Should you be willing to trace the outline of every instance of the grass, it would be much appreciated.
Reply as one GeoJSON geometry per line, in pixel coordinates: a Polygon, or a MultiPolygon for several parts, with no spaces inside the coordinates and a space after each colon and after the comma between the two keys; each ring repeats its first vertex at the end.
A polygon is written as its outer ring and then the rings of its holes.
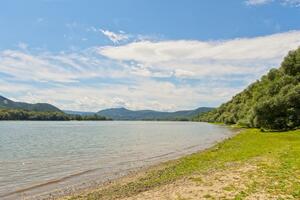
{"type": "MultiPolygon", "coordinates": [[[[300,130],[285,132],[261,132],[257,129],[245,129],[239,134],[216,145],[208,150],[190,155],[177,160],[164,163],[159,168],[155,168],[149,171],[141,177],[129,182],[116,184],[88,193],[67,198],[71,200],[84,199],[90,200],[107,199],[114,199],[136,195],[141,192],[149,190],[175,181],[181,178],[196,174],[204,173],[210,170],[221,170],[225,169],[230,165],[238,163],[240,164],[254,162],[258,169],[255,173],[249,175],[250,182],[247,182],[247,187],[236,195],[235,199],[243,199],[252,194],[262,191],[275,196],[285,195],[290,198],[300,199],[300,130]]],[[[202,182],[202,179],[194,179],[194,181],[202,182]]],[[[224,190],[233,190],[234,187],[227,188],[224,190]]]]}

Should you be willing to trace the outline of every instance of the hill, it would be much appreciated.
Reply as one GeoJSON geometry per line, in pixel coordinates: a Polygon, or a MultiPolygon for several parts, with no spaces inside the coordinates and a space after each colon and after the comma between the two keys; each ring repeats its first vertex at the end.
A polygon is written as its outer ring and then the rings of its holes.
{"type": "Polygon", "coordinates": [[[48,121],[67,121],[72,120],[83,121],[81,120],[90,121],[94,121],[111,120],[107,118],[93,113],[90,114],[81,112],[81,116],[78,112],[73,112],[68,114],[63,112],[58,108],[50,104],[42,103],[32,104],[21,102],[15,102],[11,100],[4,97],[0,96],[0,120],[25,120],[48,121]]]}
{"type": "Polygon", "coordinates": [[[91,112],[77,111],[67,110],[63,110],[64,113],[71,115],[75,115],[86,116],[90,116],[96,114],[95,112],[91,112]]]}
{"type": "Polygon", "coordinates": [[[2,96],[0,96],[0,109],[19,109],[28,111],[45,112],[62,112],[60,109],[50,104],[44,103],[39,103],[33,104],[21,102],[16,102],[2,96]]]}
{"type": "Polygon", "coordinates": [[[223,104],[219,107],[207,113],[202,114],[196,117],[194,120],[212,122],[221,122],[229,124],[237,124],[249,127],[254,127],[272,130],[286,130],[296,128],[300,126],[300,47],[294,51],[290,51],[283,61],[278,69],[271,69],[267,75],[262,76],[262,78],[249,86],[243,91],[235,96],[228,102],[223,104]]]}
{"type": "Polygon", "coordinates": [[[186,110],[174,112],[165,112],[150,110],[139,110],[135,111],[124,108],[114,108],[102,110],[97,113],[98,114],[114,120],[188,120],[194,116],[200,113],[209,111],[213,108],[204,107],[200,107],[200,108],[193,110],[186,110]]]}

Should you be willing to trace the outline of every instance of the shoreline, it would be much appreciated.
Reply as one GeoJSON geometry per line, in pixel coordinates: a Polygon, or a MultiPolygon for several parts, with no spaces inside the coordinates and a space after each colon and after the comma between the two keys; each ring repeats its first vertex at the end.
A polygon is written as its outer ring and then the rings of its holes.
{"type": "MultiPolygon", "coordinates": [[[[114,173],[111,178],[105,178],[105,180],[101,180],[97,181],[89,180],[76,185],[72,185],[68,187],[60,189],[56,189],[50,192],[46,191],[40,194],[34,195],[28,195],[28,197],[24,196],[24,199],[28,199],[41,200],[39,199],[48,200],[62,200],[67,199],[75,195],[82,193],[90,192],[96,190],[100,188],[108,187],[112,185],[121,183],[141,177],[150,171],[155,170],[161,169],[171,164],[177,163],[180,159],[209,150],[220,143],[233,137],[238,134],[241,130],[241,128],[231,127],[226,127],[233,130],[231,135],[217,141],[215,141],[207,147],[197,150],[193,152],[182,152],[174,157],[172,158],[167,158],[159,160],[156,163],[140,167],[135,167],[127,171],[122,171],[114,173]]],[[[17,190],[17,193],[13,193],[9,196],[15,195],[20,196],[21,192],[20,194],[17,190]]],[[[59,182],[56,180],[50,181],[50,186],[54,182],[59,182]]],[[[44,183],[40,185],[47,185],[47,183],[44,183]]],[[[197,146],[197,145],[192,148],[197,146]]]]}
{"type": "MultiPolygon", "coordinates": [[[[77,160],[77,163],[73,162],[61,162],[67,160],[68,156],[66,158],[52,159],[50,163],[58,163],[57,167],[53,164],[49,166],[45,165],[43,159],[40,166],[38,166],[38,173],[33,169],[31,175],[18,170],[31,170],[36,164],[39,159],[33,160],[19,159],[14,162],[5,162],[7,169],[14,169],[15,173],[8,172],[3,182],[15,181],[12,179],[18,175],[26,178],[26,183],[21,179],[16,179],[16,184],[11,186],[3,184],[1,192],[1,198],[9,200],[14,199],[42,199],[45,197],[54,197],[63,195],[67,193],[72,193],[80,188],[89,188],[100,185],[105,181],[115,179],[130,173],[134,174],[138,171],[163,162],[179,158],[186,155],[202,150],[213,145],[217,141],[221,141],[233,134],[233,132],[223,127],[213,126],[206,123],[198,123],[194,122],[190,123],[182,122],[183,124],[177,122],[174,129],[172,123],[164,123],[163,126],[172,130],[162,138],[159,132],[161,125],[154,122],[149,123],[145,122],[147,125],[145,131],[149,132],[147,137],[142,138],[144,142],[152,133],[148,130],[159,130],[154,133],[155,138],[149,138],[154,142],[149,143],[141,142],[142,145],[137,145],[138,148],[124,145],[119,149],[126,149],[123,154],[121,150],[117,155],[125,155],[125,157],[109,157],[109,152],[106,160],[102,158],[102,154],[89,153],[87,157],[81,157],[79,153],[73,160],[77,160]],[[90,169],[100,169],[96,171],[73,177],[74,174],[82,174],[83,171],[87,171],[90,169]],[[44,177],[39,178],[39,172],[44,172],[44,177]],[[60,174],[52,171],[62,169],[60,174]],[[133,149],[137,149],[139,153],[134,153],[133,149]],[[73,168],[73,166],[85,166],[78,168],[73,168]],[[157,124],[153,129],[152,123],[157,124]],[[206,131],[201,131],[203,126],[206,131]],[[60,167],[60,162],[64,167],[60,167]],[[18,163],[22,168],[18,167],[18,163]],[[49,196],[46,194],[54,194],[49,196]],[[68,178],[66,181],[64,177],[68,178]]],[[[66,126],[65,132],[67,137],[58,144],[64,145],[65,141],[71,141],[69,140],[76,141],[69,132],[73,129],[74,125],[66,126]]],[[[118,127],[136,126],[136,122],[128,123],[117,123],[113,130],[118,130],[118,127]]],[[[77,143],[67,144],[78,149],[84,149],[88,147],[90,143],[82,146],[79,139],[77,143]]],[[[42,153],[48,153],[50,158],[56,158],[57,156],[51,153],[53,148],[40,148],[42,153]]],[[[33,126],[33,132],[37,132],[42,126],[45,129],[43,124],[37,126],[33,126]]],[[[26,123],[22,123],[15,128],[22,129],[25,125],[27,127],[26,123]]],[[[92,136],[97,135],[98,139],[94,141],[101,141],[97,133],[92,134],[92,136]]],[[[118,152],[117,145],[115,148],[107,148],[118,152]]],[[[15,126],[14,124],[8,124],[5,128],[15,126]]],[[[77,130],[81,135],[85,135],[82,130],[77,130]]],[[[130,144],[136,144],[135,140],[131,140],[130,144]]],[[[41,143],[47,146],[47,142],[41,143]]],[[[25,147],[28,143],[23,142],[25,147]]],[[[53,126],[49,126],[50,131],[53,126]]],[[[71,122],[62,122],[67,124],[71,122]]],[[[30,133],[25,129],[26,133],[30,133]]],[[[111,152],[110,155],[115,155],[111,152]]]]}
{"type": "MultiPolygon", "coordinates": [[[[125,178],[126,179],[131,176],[137,174],[143,174],[146,172],[170,162],[173,162],[187,156],[204,151],[227,139],[232,137],[237,134],[238,129],[235,128],[231,130],[231,134],[224,137],[216,140],[209,144],[203,146],[201,145],[196,145],[186,148],[182,151],[176,153],[174,152],[169,156],[165,157],[159,156],[154,157],[161,157],[163,158],[158,158],[149,163],[144,166],[138,166],[130,168],[126,170],[112,172],[105,175],[101,175],[99,178],[95,178],[90,179],[85,176],[81,176],[69,175],[65,177],[53,179],[25,188],[20,188],[16,191],[5,194],[0,198],[8,199],[8,200],[17,198],[28,199],[59,199],[66,196],[75,195],[81,192],[88,191],[97,188],[105,186],[114,182],[119,182],[125,178]],[[65,184],[60,180],[70,179],[68,178],[72,178],[72,180],[67,180],[67,184],[65,184]],[[65,185],[60,188],[55,187],[61,183],[65,185]]],[[[98,171],[96,170],[87,170],[89,171],[93,171],[92,173],[88,172],[79,172],[75,174],[90,174],[87,176],[93,177],[93,174],[97,175],[94,171],[98,171]]]]}
{"type": "Polygon", "coordinates": [[[277,133],[267,132],[261,132],[257,129],[244,129],[230,137],[204,150],[172,160],[160,163],[153,166],[145,167],[131,172],[127,175],[81,191],[79,191],[52,199],[66,200],[101,199],[122,199],[127,200],[136,199],[140,200],[145,199],[175,199],[209,199],[227,197],[230,199],[242,199],[246,198],[253,199],[272,199],[278,197],[285,199],[296,199],[300,197],[300,193],[297,189],[300,185],[298,179],[294,180],[300,170],[300,166],[296,165],[295,161],[299,162],[300,148],[298,147],[300,143],[300,130],[277,133]],[[291,156],[292,161],[285,156],[287,150],[291,145],[298,150],[289,152],[291,156]],[[293,170],[281,169],[283,163],[285,167],[285,162],[290,163],[293,170]],[[278,185],[278,181],[287,182],[284,187],[282,185],[278,185]],[[270,175],[269,172],[276,173],[270,175]],[[210,177],[214,177],[213,181],[210,177]]]}
{"type": "Polygon", "coordinates": [[[215,148],[215,146],[228,140],[229,140],[242,132],[244,128],[236,127],[230,127],[223,124],[216,124],[219,126],[225,126],[234,130],[232,135],[220,141],[216,141],[208,147],[205,148],[192,153],[178,155],[170,160],[160,161],[158,163],[147,166],[139,167],[133,169],[126,172],[122,175],[116,175],[116,177],[107,180],[100,183],[92,183],[89,187],[80,189],[75,191],[73,191],[66,189],[62,194],[56,195],[52,193],[48,194],[49,198],[42,198],[45,200],[64,200],[73,199],[74,197],[83,193],[89,193],[119,184],[122,184],[141,178],[147,174],[157,170],[162,170],[167,167],[175,164],[181,160],[191,156],[195,154],[199,154],[210,150],[215,148]]]}

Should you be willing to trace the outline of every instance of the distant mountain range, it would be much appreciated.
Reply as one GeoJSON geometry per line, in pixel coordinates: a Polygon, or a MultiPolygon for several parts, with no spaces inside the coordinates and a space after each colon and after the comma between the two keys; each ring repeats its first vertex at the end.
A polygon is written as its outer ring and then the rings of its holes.
{"type": "Polygon", "coordinates": [[[2,96],[0,96],[0,109],[15,109],[31,111],[42,112],[63,112],[70,115],[91,116],[97,114],[98,116],[102,116],[110,119],[117,120],[188,120],[195,116],[196,116],[204,112],[210,111],[214,108],[205,107],[201,107],[194,110],[187,110],[172,112],[166,112],[151,110],[139,110],[135,111],[124,108],[113,108],[102,110],[98,112],[86,112],[66,110],[63,111],[56,107],[50,104],[44,103],[39,103],[33,104],[22,102],[16,102],[2,96]]]}
{"type": "Polygon", "coordinates": [[[150,110],[139,110],[135,111],[124,108],[114,108],[102,110],[97,113],[98,114],[105,117],[110,118],[114,120],[189,120],[190,118],[200,114],[201,113],[210,111],[214,108],[206,107],[201,107],[194,110],[187,110],[172,112],[166,112],[150,110]]]}
{"type": "Polygon", "coordinates": [[[21,102],[16,102],[6,98],[2,96],[0,96],[0,109],[20,109],[29,111],[48,112],[62,112],[60,109],[50,104],[44,103],[39,103],[33,104],[21,102]]]}
{"type": "Polygon", "coordinates": [[[72,115],[76,115],[87,116],[96,114],[96,112],[89,112],[77,111],[67,110],[63,110],[64,113],[72,115]]]}

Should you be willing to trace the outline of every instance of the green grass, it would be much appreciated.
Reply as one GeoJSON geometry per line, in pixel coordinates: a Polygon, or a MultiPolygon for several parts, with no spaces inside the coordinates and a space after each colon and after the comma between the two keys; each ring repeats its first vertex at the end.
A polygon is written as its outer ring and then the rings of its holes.
{"type": "Polygon", "coordinates": [[[170,183],[178,179],[194,174],[202,173],[211,170],[220,170],[224,169],[229,165],[233,163],[243,164],[255,160],[260,160],[256,163],[259,168],[258,173],[259,180],[253,181],[248,185],[246,190],[239,193],[235,199],[243,199],[252,193],[259,191],[263,188],[266,191],[271,194],[289,195],[294,198],[300,198],[300,130],[285,132],[261,132],[257,129],[245,129],[239,134],[216,145],[208,150],[190,155],[177,160],[164,163],[162,167],[148,171],[146,174],[136,180],[123,184],[119,184],[100,190],[79,196],[75,196],[68,199],[86,199],[90,200],[101,199],[113,199],[130,196],[137,194],[144,191],[170,183]]]}

